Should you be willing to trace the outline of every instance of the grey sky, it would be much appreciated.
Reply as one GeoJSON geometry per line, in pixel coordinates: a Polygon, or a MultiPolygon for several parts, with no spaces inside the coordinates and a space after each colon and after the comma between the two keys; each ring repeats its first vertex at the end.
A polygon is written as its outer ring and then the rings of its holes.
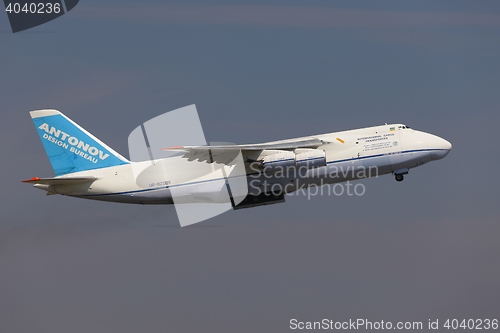
{"type": "Polygon", "coordinates": [[[499,218],[497,166],[499,162],[497,138],[500,104],[500,5],[499,1],[349,1],[205,2],[154,3],[127,1],[103,2],[86,0],[60,18],[29,31],[11,34],[6,15],[0,15],[0,108],[3,120],[0,124],[1,187],[0,234],[0,332],[287,332],[291,318],[307,321],[330,319],[410,320],[427,322],[428,318],[498,318],[500,305],[499,218]],[[195,103],[208,141],[252,143],[396,122],[444,137],[454,145],[447,158],[412,170],[403,183],[396,183],[390,176],[365,180],[366,194],[361,197],[290,197],[282,204],[230,212],[193,227],[180,229],[173,206],[137,206],[87,201],[57,196],[48,197],[19,180],[54,175],[27,111],[43,108],[57,108],[119,152],[128,156],[127,137],[134,128],[158,114],[195,103]]]}

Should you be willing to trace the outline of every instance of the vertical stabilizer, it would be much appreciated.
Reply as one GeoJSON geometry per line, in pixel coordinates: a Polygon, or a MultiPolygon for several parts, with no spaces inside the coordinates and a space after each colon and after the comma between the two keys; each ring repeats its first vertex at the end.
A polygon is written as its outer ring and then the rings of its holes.
{"type": "Polygon", "coordinates": [[[60,112],[56,110],[37,110],[30,113],[43,145],[56,175],[59,176],[76,172],[109,167],[130,163],[129,161],[91,134],[60,112]]]}

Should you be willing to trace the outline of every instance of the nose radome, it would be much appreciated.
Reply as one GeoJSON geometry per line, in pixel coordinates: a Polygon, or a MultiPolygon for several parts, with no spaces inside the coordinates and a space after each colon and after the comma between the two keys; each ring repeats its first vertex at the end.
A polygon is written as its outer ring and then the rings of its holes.
{"type": "Polygon", "coordinates": [[[452,144],[448,141],[442,138],[436,136],[435,141],[435,150],[432,151],[431,154],[432,159],[435,160],[441,159],[445,157],[448,154],[452,147],[452,144]]]}
{"type": "Polygon", "coordinates": [[[436,136],[433,135],[434,140],[433,141],[434,148],[439,149],[451,150],[452,146],[452,144],[448,141],[440,137],[436,136]]]}
{"type": "Polygon", "coordinates": [[[444,142],[445,149],[450,150],[451,150],[452,146],[452,144],[448,141],[444,139],[442,139],[444,142]]]}

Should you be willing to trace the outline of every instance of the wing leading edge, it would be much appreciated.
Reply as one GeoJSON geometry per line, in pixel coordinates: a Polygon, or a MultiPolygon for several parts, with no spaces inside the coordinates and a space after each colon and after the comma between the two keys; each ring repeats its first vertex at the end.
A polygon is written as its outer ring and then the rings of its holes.
{"type": "Polygon", "coordinates": [[[250,155],[256,156],[261,152],[267,150],[293,150],[301,148],[307,148],[314,149],[326,143],[318,138],[307,138],[305,139],[295,139],[285,140],[256,144],[232,145],[200,146],[178,146],[162,148],[162,150],[184,152],[183,158],[186,158],[191,161],[194,160],[205,161],[211,163],[215,162],[216,163],[228,164],[241,152],[246,161],[250,155]]]}

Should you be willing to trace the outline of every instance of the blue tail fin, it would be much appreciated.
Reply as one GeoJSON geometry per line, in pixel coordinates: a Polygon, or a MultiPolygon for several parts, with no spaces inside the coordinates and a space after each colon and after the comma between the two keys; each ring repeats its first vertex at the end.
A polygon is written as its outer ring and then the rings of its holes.
{"type": "Polygon", "coordinates": [[[54,170],[56,176],[82,171],[102,168],[126,164],[130,162],[84,129],[60,112],[56,110],[37,110],[30,113],[47,154],[54,170]]]}

